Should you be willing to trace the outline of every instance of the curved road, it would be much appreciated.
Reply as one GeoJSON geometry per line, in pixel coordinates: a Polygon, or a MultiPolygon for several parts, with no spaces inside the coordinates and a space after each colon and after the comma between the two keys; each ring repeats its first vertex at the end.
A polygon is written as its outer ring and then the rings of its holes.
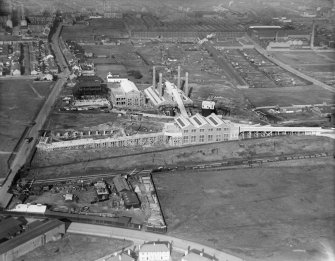
{"type": "Polygon", "coordinates": [[[133,241],[137,245],[142,244],[146,241],[168,241],[172,242],[173,248],[179,251],[186,251],[190,246],[192,250],[193,249],[204,250],[204,252],[217,258],[221,261],[243,261],[244,259],[238,257],[233,255],[228,254],[210,247],[189,241],[177,238],[162,234],[157,234],[146,232],[126,229],[111,227],[96,225],[76,223],[71,223],[67,231],[69,233],[81,234],[88,235],[106,237],[112,237],[120,239],[124,239],[133,241]]]}
{"type": "Polygon", "coordinates": [[[7,207],[13,195],[7,192],[20,168],[25,164],[29,156],[32,152],[35,146],[36,141],[38,137],[38,132],[43,126],[48,116],[51,111],[56,99],[59,95],[63,86],[66,82],[68,76],[70,72],[66,66],[66,62],[58,44],[59,36],[62,27],[61,23],[52,38],[52,42],[51,44],[55,52],[56,58],[59,64],[63,68],[67,68],[63,72],[58,75],[58,79],[52,90],[41,109],[35,120],[36,124],[30,128],[29,132],[27,133],[27,137],[33,137],[35,142],[27,143],[22,143],[11,166],[11,170],[8,174],[4,183],[0,189],[0,207],[7,207]]]}

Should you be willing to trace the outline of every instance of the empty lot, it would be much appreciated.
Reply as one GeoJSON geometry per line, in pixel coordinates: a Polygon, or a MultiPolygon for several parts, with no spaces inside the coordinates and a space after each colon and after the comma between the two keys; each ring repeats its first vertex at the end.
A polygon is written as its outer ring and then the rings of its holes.
{"type": "Polygon", "coordinates": [[[195,241],[224,250],[229,250],[243,255],[249,260],[333,260],[326,259],[322,252],[321,242],[327,242],[334,245],[334,186],[334,159],[322,159],[306,160],[278,163],[257,168],[228,170],[217,172],[213,171],[199,172],[193,171],[155,174],[154,179],[165,218],[171,235],[195,241]]]}

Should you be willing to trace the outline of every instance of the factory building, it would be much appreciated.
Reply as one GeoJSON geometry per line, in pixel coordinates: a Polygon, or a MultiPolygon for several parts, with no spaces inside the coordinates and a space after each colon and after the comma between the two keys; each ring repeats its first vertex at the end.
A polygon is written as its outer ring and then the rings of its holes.
{"type": "Polygon", "coordinates": [[[33,250],[38,247],[42,246],[51,241],[53,241],[61,238],[61,236],[65,234],[65,224],[58,220],[49,220],[44,222],[40,221],[36,221],[29,225],[29,228],[24,232],[19,235],[0,244],[0,261],[10,261],[18,259],[21,256],[33,250]]]}
{"type": "Polygon", "coordinates": [[[125,78],[120,78],[115,76],[110,73],[107,76],[107,87],[109,90],[111,99],[113,106],[118,107],[139,107],[145,105],[145,98],[143,94],[138,89],[135,84],[131,81],[125,78]]]}
{"type": "Polygon", "coordinates": [[[229,121],[224,121],[213,113],[205,118],[201,114],[196,114],[189,118],[187,118],[180,116],[175,119],[175,125],[181,134],[177,136],[171,135],[169,143],[172,145],[179,145],[201,143],[205,143],[225,141],[231,140],[238,139],[238,129],[229,121]]]}
{"type": "Polygon", "coordinates": [[[80,76],[77,78],[77,82],[72,91],[73,95],[77,98],[81,96],[102,96],[107,94],[107,89],[103,87],[102,82],[102,81],[99,77],[93,76],[80,76]]]}

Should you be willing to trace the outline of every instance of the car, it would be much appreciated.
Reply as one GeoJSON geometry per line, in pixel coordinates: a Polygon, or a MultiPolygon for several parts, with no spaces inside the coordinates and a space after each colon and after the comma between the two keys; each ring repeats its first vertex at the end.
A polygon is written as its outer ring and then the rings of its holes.
{"type": "Polygon", "coordinates": [[[33,139],[33,137],[27,137],[26,139],[25,137],[25,142],[28,143],[30,143],[33,139]]]}

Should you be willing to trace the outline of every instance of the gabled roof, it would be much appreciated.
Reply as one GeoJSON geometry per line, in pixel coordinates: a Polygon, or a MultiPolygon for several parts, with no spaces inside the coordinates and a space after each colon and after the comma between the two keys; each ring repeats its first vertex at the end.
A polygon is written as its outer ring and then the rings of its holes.
{"type": "Polygon", "coordinates": [[[145,244],[141,246],[140,253],[143,252],[170,252],[170,251],[167,245],[163,243],[155,243],[153,244],[145,244]]]}
{"type": "Polygon", "coordinates": [[[189,120],[182,116],[180,116],[176,118],[175,121],[181,129],[185,128],[189,126],[191,124],[189,120]]]}
{"type": "Polygon", "coordinates": [[[208,124],[208,123],[204,117],[198,113],[196,114],[189,119],[192,124],[196,127],[198,128],[203,126],[207,124],[208,124]]]}
{"type": "Polygon", "coordinates": [[[212,127],[217,127],[224,123],[218,116],[213,113],[212,114],[206,117],[206,119],[210,125],[214,126],[212,127]]]}

